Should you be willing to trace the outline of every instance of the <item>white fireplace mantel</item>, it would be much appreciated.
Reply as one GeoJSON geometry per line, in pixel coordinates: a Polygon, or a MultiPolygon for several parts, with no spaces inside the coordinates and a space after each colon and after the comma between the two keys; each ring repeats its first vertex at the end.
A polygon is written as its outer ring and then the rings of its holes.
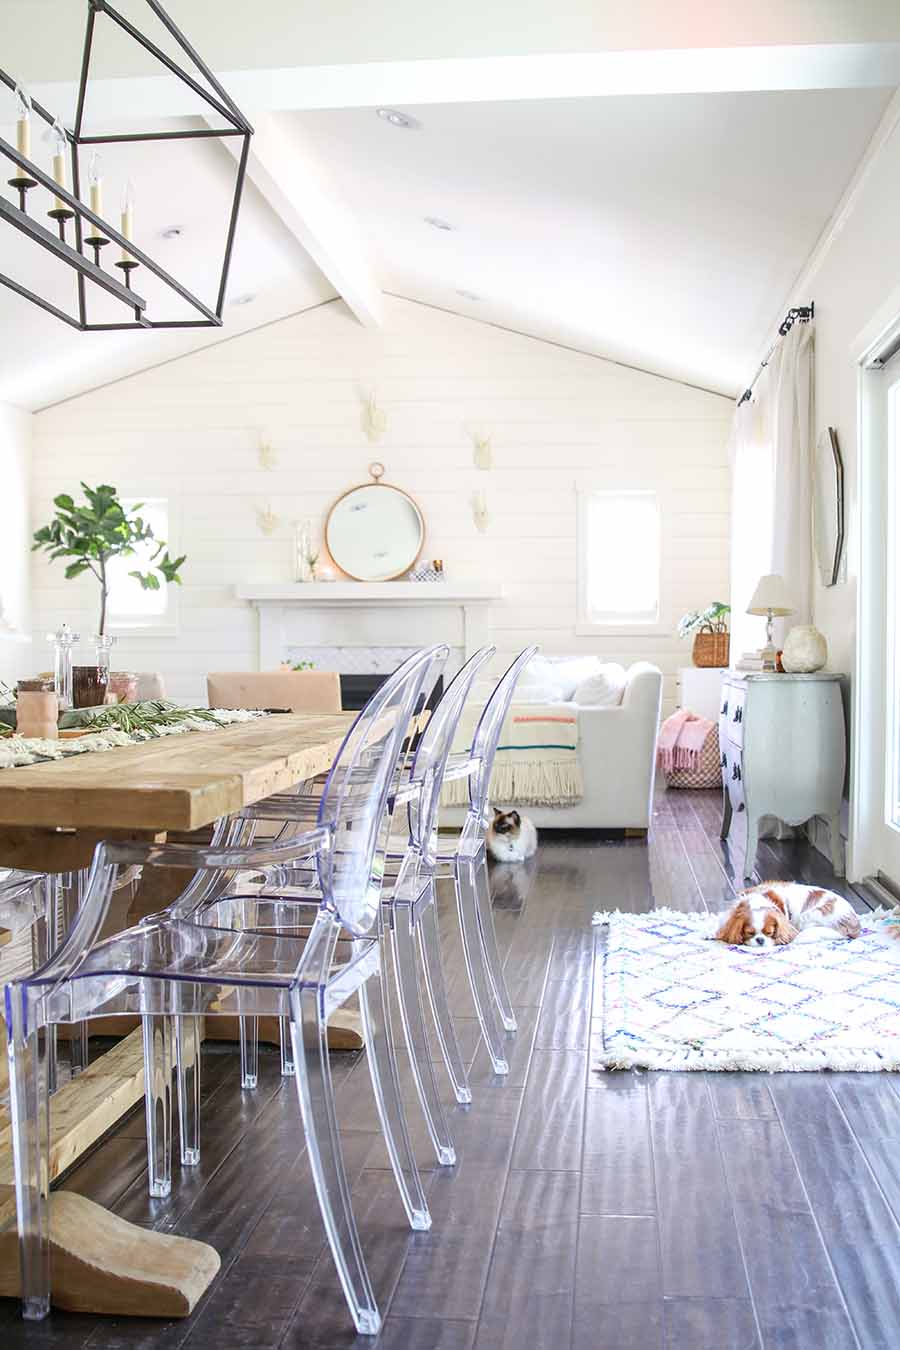
{"type": "Polygon", "coordinates": [[[340,581],[336,582],[244,585],[236,588],[237,597],[254,605],[259,613],[259,668],[274,669],[286,657],[288,648],[303,645],[363,649],[413,647],[444,640],[466,659],[489,641],[491,604],[502,599],[503,591],[496,583],[444,583],[396,582],[374,583],[340,581]]]}

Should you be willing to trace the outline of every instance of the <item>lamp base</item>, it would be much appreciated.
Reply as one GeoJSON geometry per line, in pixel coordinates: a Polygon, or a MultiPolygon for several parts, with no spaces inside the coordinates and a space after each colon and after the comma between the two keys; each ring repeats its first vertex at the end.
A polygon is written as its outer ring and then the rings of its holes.
{"type": "Polygon", "coordinates": [[[761,668],[763,672],[775,672],[777,669],[776,654],[776,649],[770,641],[759,653],[762,664],[761,668]]]}

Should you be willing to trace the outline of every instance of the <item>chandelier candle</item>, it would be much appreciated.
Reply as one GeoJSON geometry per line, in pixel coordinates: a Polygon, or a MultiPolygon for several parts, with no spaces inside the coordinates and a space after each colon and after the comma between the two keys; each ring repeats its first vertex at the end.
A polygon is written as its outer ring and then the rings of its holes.
{"type": "Polygon", "coordinates": [[[90,209],[98,216],[103,216],[102,189],[101,156],[95,151],[91,158],[89,169],[89,195],[90,209]]]}
{"type": "Polygon", "coordinates": [[[16,86],[15,94],[17,117],[16,132],[18,153],[26,157],[30,157],[31,149],[31,99],[27,92],[19,86],[16,86]]]}
{"type": "MultiPolygon", "coordinates": [[[[53,178],[63,188],[67,188],[66,161],[66,155],[67,141],[64,130],[58,120],[54,122],[51,134],[55,142],[55,150],[53,158],[53,178]]],[[[66,203],[58,197],[55,200],[55,211],[68,211],[66,203]]]]}
{"type": "MultiPolygon", "coordinates": [[[[120,226],[122,235],[129,240],[133,240],[134,206],[134,192],[132,184],[128,181],[122,198],[121,209],[121,222],[120,226]]],[[[121,262],[131,262],[131,257],[127,250],[123,248],[121,252],[121,262]]]]}

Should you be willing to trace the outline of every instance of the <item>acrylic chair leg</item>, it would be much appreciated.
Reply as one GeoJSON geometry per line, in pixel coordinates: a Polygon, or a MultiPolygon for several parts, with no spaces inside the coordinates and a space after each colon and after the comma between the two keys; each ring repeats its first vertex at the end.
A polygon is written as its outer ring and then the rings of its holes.
{"type": "Polygon", "coordinates": [[[281,1073],[283,1077],[290,1077],[294,1075],[294,1064],[291,1044],[290,1025],[289,1020],[285,1018],[279,1018],[279,1034],[281,1073]]]}
{"type": "MultiPolygon", "coordinates": [[[[34,937],[34,953],[36,966],[44,963],[55,951],[59,943],[58,927],[59,879],[57,874],[47,874],[43,880],[44,915],[36,925],[34,937]]],[[[58,1049],[57,1028],[55,1024],[44,1029],[47,1072],[47,1087],[50,1094],[56,1093],[58,1083],[58,1049]]]]}
{"type": "MultiPolygon", "coordinates": [[[[63,875],[62,888],[63,931],[58,935],[59,941],[63,940],[76,916],[82,902],[88,874],[86,868],[63,875]]],[[[80,1022],[69,1027],[70,1069],[73,1077],[79,1074],[89,1066],[88,1022],[80,1022]]]]}
{"type": "Polygon", "coordinates": [[[486,969],[484,950],[479,928],[477,886],[472,859],[458,857],[454,871],[457,901],[466,967],[476,1012],[494,1072],[499,1075],[508,1073],[502,1034],[497,1021],[495,1000],[486,969]]]}
{"type": "Polygon", "coordinates": [[[38,1031],[29,1028],[29,1011],[23,1007],[21,991],[12,988],[9,1035],[10,1105],[20,1255],[22,1314],[26,1320],[41,1320],[50,1310],[51,1283],[49,1229],[49,1129],[46,1063],[41,1054],[38,1031]]]}
{"type": "Polygon", "coordinates": [[[199,1114],[200,1110],[200,1074],[201,1070],[200,1051],[200,1019],[196,1016],[178,1016],[175,1021],[175,1042],[180,1144],[180,1158],[183,1166],[196,1166],[200,1160],[199,1114]]]}
{"type": "Polygon", "coordinates": [[[341,1285],[357,1331],[362,1334],[377,1335],[381,1321],[365,1262],[352,1208],[349,1183],[342,1156],[327,1044],[326,1024],[320,1013],[318,988],[304,988],[291,991],[291,1029],[296,1083],[312,1175],[327,1237],[341,1285]]]}
{"type": "Polygon", "coordinates": [[[153,1198],[164,1198],[171,1193],[172,1090],[172,1030],[170,1017],[157,1014],[142,1016],[145,1082],[146,1125],[148,1152],[149,1193],[153,1198]]]}
{"type": "Polygon", "coordinates": [[[507,1032],[515,1032],[517,1026],[503,972],[497,943],[486,856],[483,850],[475,866],[479,923],[479,930],[485,955],[485,966],[503,1027],[507,1032]]]}
{"type": "Polygon", "coordinates": [[[254,1016],[240,1016],[239,1021],[241,1079],[241,1089],[251,1090],[257,1088],[258,1078],[258,1050],[259,1046],[258,1027],[258,1018],[254,1016]]]}
{"type": "Polygon", "coordinates": [[[395,902],[392,908],[392,946],[399,1004],[411,1069],[428,1130],[440,1165],[453,1166],[456,1161],[456,1155],[437,1085],[428,1042],[418,976],[417,943],[411,906],[395,902]]]}
{"type": "Polygon", "coordinates": [[[359,998],[367,1060],[380,1122],[390,1161],[410,1226],[417,1231],[427,1231],[431,1226],[431,1219],[410,1139],[397,1068],[397,1060],[389,1011],[387,984],[383,976],[373,976],[360,988],[359,998]]]}
{"type": "Polygon", "coordinates": [[[426,905],[419,914],[417,925],[426,988],[436,1033],[445,1065],[457,1102],[464,1104],[470,1103],[472,1099],[466,1068],[463,1061],[452,1019],[447,991],[432,882],[432,903],[426,905]]]}

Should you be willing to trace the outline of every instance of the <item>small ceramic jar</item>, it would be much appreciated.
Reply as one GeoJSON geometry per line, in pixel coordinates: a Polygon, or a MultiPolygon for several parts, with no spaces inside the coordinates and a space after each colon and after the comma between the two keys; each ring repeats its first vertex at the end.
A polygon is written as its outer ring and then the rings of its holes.
{"type": "Polygon", "coordinates": [[[110,700],[119,703],[132,703],[137,701],[137,694],[138,678],[136,673],[123,671],[110,671],[107,698],[114,697],[110,700]]]}
{"type": "Polygon", "coordinates": [[[52,681],[36,680],[25,680],[18,683],[16,706],[16,730],[18,735],[29,738],[56,739],[58,735],[58,723],[59,703],[52,681]]]}
{"type": "Polygon", "coordinates": [[[823,634],[813,625],[798,625],[791,629],[786,638],[782,655],[782,664],[786,673],[812,673],[822,669],[826,664],[828,656],[827,642],[823,634]]]}

